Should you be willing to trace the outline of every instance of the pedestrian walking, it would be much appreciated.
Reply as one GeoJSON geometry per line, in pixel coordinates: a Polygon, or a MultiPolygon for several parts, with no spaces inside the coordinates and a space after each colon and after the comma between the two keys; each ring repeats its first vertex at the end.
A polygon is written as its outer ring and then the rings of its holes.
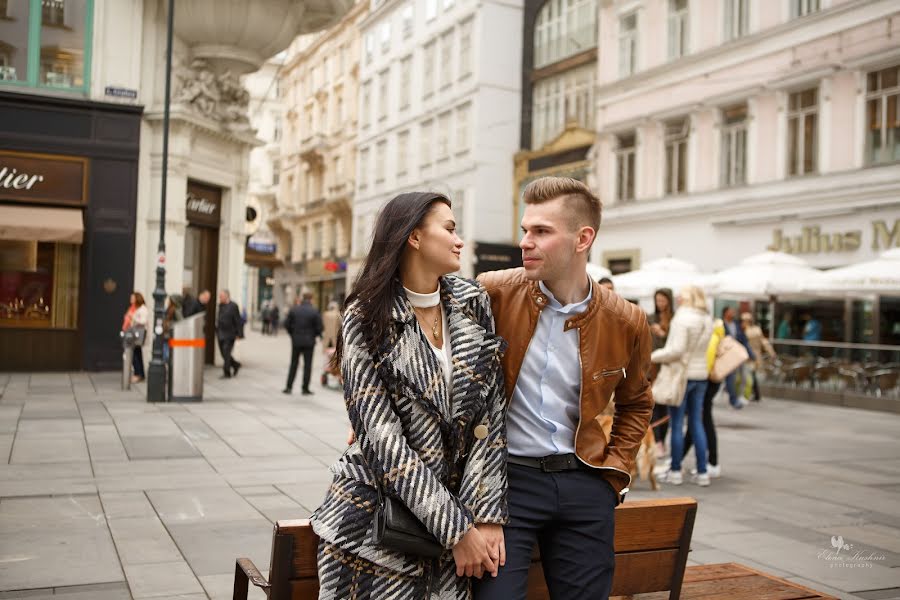
{"type": "Polygon", "coordinates": [[[341,315],[337,302],[333,300],[329,302],[327,309],[322,315],[323,326],[322,339],[324,349],[334,348],[337,342],[337,338],[340,331],[341,323],[341,315]]]}
{"type": "Polygon", "coordinates": [[[273,302],[270,309],[270,335],[277,335],[278,330],[280,323],[280,311],[278,306],[273,302]]]}
{"type": "Polygon", "coordinates": [[[261,315],[262,328],[261,333],[264,335],[268,335],[271,330],[271,311],[270,302],[266,301],[262,307],[260,317],[261,315]]]}
{"type": "Polygon", "coordinates": [[[190,290],[186,289],[184,294],[184,298],[182,304],[182,315],[186,318],[193,315],[198,314],[207,310],[207,306],[211,299],[211,294],[209,290],[204,290],[195,298],[190,294],[190,290]]]}
{"type": "Polygon", "coordinates": [[[760,326],[754,322],[752,314],[748,312],[744,312],[741,316],[742,327],[747,338],[749,346],[754,357],[750,362],[750,368],[752,380],[752,399],[757,402],[761,401],[758,380],[758,373],[763,366],[763,357],[775,358],[776,352],[760,326]]]}
{"type": "MultiPolygon", "coordinates": [[[[721,386],[722,382],[708,378],[703,400],[702,423],[707,445],[707,473],[710,478],[718,478],[721,474],[718,452],[717,434],[713,417],[713,401],[721,386]]],[[[712,335],[706,349],[707,365],[708,371],[712,371],[722,339],[726,336],[724,324],[721,319],[717,319],[714,324],[712,335]]],[[[682,453],[682,461],[688,454],[693,445],[693,432],[689,426],[684,441],[684,449],[682,453]]]]}
{"type": "Polygon", "coordinates": [[[410,193],[398,195],[383,208],[376,222],[371,250],[349,297],[335,356],[345,380],[345,402],[356,439],[331,469],[335,475],[324,502],[310,519],[318,538],[319,599],[470,600],[471,577],[495,575],[503,560],[503,524],[507,521],[505,405],[500,357],[504,341],[494,333],[490,305],[484,290],[473,282],[449,274],[459,270],[462,242],[457,235],[449,198],[432,193],[410,193]],[[379,539],[371,533],[387,530],[411,540],[402,546],[386,533],[379,539]],[[395,519],[402,519],[410,528],[398,531],[395,519]]]}
{"type": "Polygon", "coordinates": [[[687,424],[696,447],[697,473],[694,482],[701,486],[709,486],[710,479],[707,469],[707,441],[703,426],[703,403],[709,372],[707,361],[707,350],[713,331],[713,323],[708,313],[705,295],[701,289],[695,286],[685,286],[679,293],[679,307],[672,320],[669,335],[665,346],[651,353],[651,361],[659,363],[681,362],[685,367],[682,375],[686,380],[682,401],[677,405],[668,407],[671,427],[671,464],[664,480],[673,485],[683,484],[682,465],[684,442],[684,420],[687,415],[687,424]]]}
{"type": "Polygon", "coordinates": [[[172,331],[175,323],[183,319],[183,297],[177,294],[173,294],[168,297],[165,315],[163,321],[163,335],[164,339],[163,350],[163,361],[168,362],[170,350],[169,345],[169,341],[172,337],[172,331]]]}
{"type": "MultiPolygon", "coordinates": [[[[742,345],[743,345],[752,359],[754,355],[748,343],[747,338],[740,325],[735,319],[735,309],[731,306],[726,306],[722,312],[722,319],[724,326],[726,335],[733,337],[742,345]]],[[[747,403],[743,396],[737,392],[736,383],[739,374],[740,368],[727,375],[725,381],[725,385],[729,398],[730,405],[735,409],[742,409],[747,403]]]]}
{"type": "Polygon", "coordinates": [[[132,364],[133,374],[131,378],[132,383],[137,383],[145,380],[145,372],[142,351],[142,347],[146,340],[146,332],[149,320],[149,309],[146,305],[143,295],[139,292],[133,291],[130,297],[129,307],[123,319],[122,331],[132,333],[135,338],[135,344],[133,350],[132,364]]]}
{"type": "Polygon", "coordinates": [[[312,304],[313,295],[307,292],[302,295],[302,299],[289,311],[285,324],[285,328],[291,339],[291,359],[286,386],[282,392],[290,395],[297,372],[299,357],[303,355],[303,366],[302,395],[309,395],[313,393],[310,388],[312,363],[316,339],[321,336],[323,329],[322,318],[319,312],[312,304]]]}
{"type": "MultiPolygon", "coordinates": [[[[654,291],[654,313],[648,317],[652,341],[652,349],[656,350],[665,347],[671,322],[674,315],[674,305],[672,289],[667,288],[661,288],[654,291]]],[[[666,406],[661,404],[654,404],[651,422],[660,424],[653,428],[654,437],[656,444],[656,455],[658,459],[666,455],[665,441],[668,430],[668,410],[666,406]]],[[[660,365],[652,362],[649,376],[651,381],[655,380],[660,365]]]]}
{"type": "Polygon", "coordinates": [[[243,364],[233,358],[233,353],[236,339],[243,336],[243,325],[238,305],[230,299],[230,294],[228,290],[221,290],[219,294],[219,304],[216,325],[216,333],[218,345],[223,358],[223,374],[220,378],[226,379],[236,375],[243,364]]]}
{"type": "Polygon", "coordinates": [[[637,453],[649,427],[653,401],[647,375],[652,340],[644,311],[588,277],[587,260],[601,221],[601,202],[585,184],[567,177],[542,177],[530,183],[522,193],[525,207],[521,223],[523,268],[484,273],[478,277],[491,298],[498,333],[510,344],[503,363],[509,409],[508,424],[509,523],[502,530],[507,560],[496,578],[485,577],[472,583],[476,600],[525,600],[534,546],[539,545],[544,576],[552,599],[608,599],[614,570],[614,509],[628,491],[637,453]],[[606,410],[614,393],[613,429],[607,436],[597,417],[606,410]]]}

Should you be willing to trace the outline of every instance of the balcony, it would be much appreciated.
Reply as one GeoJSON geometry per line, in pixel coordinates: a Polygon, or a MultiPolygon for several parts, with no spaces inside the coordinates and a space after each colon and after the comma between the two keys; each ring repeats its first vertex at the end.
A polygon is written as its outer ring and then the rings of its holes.
{"type": "Polygon", "coordinates": [[[319,133],[317,133],[306,137],[300,142],[299,151],[300,158],[314,168],[321,168],[324,160],[324,154],[328,146],[325,136],[319,133]]]}
{"type": "Polygon", "coordinates": [[[347,179],[340,183],[334,185],[328,186],[325,199],[327,208],[334,214],[350,214],[352,211],[352,205],[355,187],[355,181],[351,179],[347,179]]]}

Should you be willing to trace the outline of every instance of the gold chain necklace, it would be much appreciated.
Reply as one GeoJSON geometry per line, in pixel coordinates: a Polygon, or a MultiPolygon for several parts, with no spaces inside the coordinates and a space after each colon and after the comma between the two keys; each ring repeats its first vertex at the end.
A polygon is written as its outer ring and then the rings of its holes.
{"type": "MultiPolygon", "coordinates": [[[[432,334],[435,342],[440,342],[440,332],[438,326],[439,321],[440,317],[440,309],[438,309],[438,312],[434,319],[432,326],[432,334]]],[[[414,310],[418,313],[418,307],[413,306],[414,310]]]]}

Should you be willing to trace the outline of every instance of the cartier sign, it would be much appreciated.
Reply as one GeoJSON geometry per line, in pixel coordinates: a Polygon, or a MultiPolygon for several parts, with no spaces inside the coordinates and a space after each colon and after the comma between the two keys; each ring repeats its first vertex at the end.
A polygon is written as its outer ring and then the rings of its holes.
{"type": "Polygon", "coordinates": [[[80,206],[87,203],[88,159],[81,157],[4,151],[0,151],[0,200],[10,200],[35,203],[80,206]]]}
{"type": "Polygon", "coordinates": [[[217,198],[209,198],[189,190],[186,199],[186,212],[187,220],[192,223],[217,227],[220,225],[220,203],[217,198]]]}

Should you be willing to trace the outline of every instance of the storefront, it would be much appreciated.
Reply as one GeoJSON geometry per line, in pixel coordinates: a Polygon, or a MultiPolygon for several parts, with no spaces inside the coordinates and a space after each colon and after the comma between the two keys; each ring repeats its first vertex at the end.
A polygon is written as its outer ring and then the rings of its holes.
{"type": "Polygon", "coordinates": [[[120,328],[133,285],[134,233],[141,107],[128,106],[0,92],[0,235],[0,371],[93,370],[118,369],[121,364],[120,328]]]}
{"type": "MultiPolygon", "coordinates": [[[[222,192],[221,188],[188,180],[185,204],[185,213],[187,222],[184,239],[184,252],[183,287],[195,296],[205,290],[209,290],[212,297],[211,303],[216,303],[219,237],[222,192]]],[[[216,345],[214,319],[208,318],[205,323],[206,355],[206,364],[213,364],[216,345]]]]}

